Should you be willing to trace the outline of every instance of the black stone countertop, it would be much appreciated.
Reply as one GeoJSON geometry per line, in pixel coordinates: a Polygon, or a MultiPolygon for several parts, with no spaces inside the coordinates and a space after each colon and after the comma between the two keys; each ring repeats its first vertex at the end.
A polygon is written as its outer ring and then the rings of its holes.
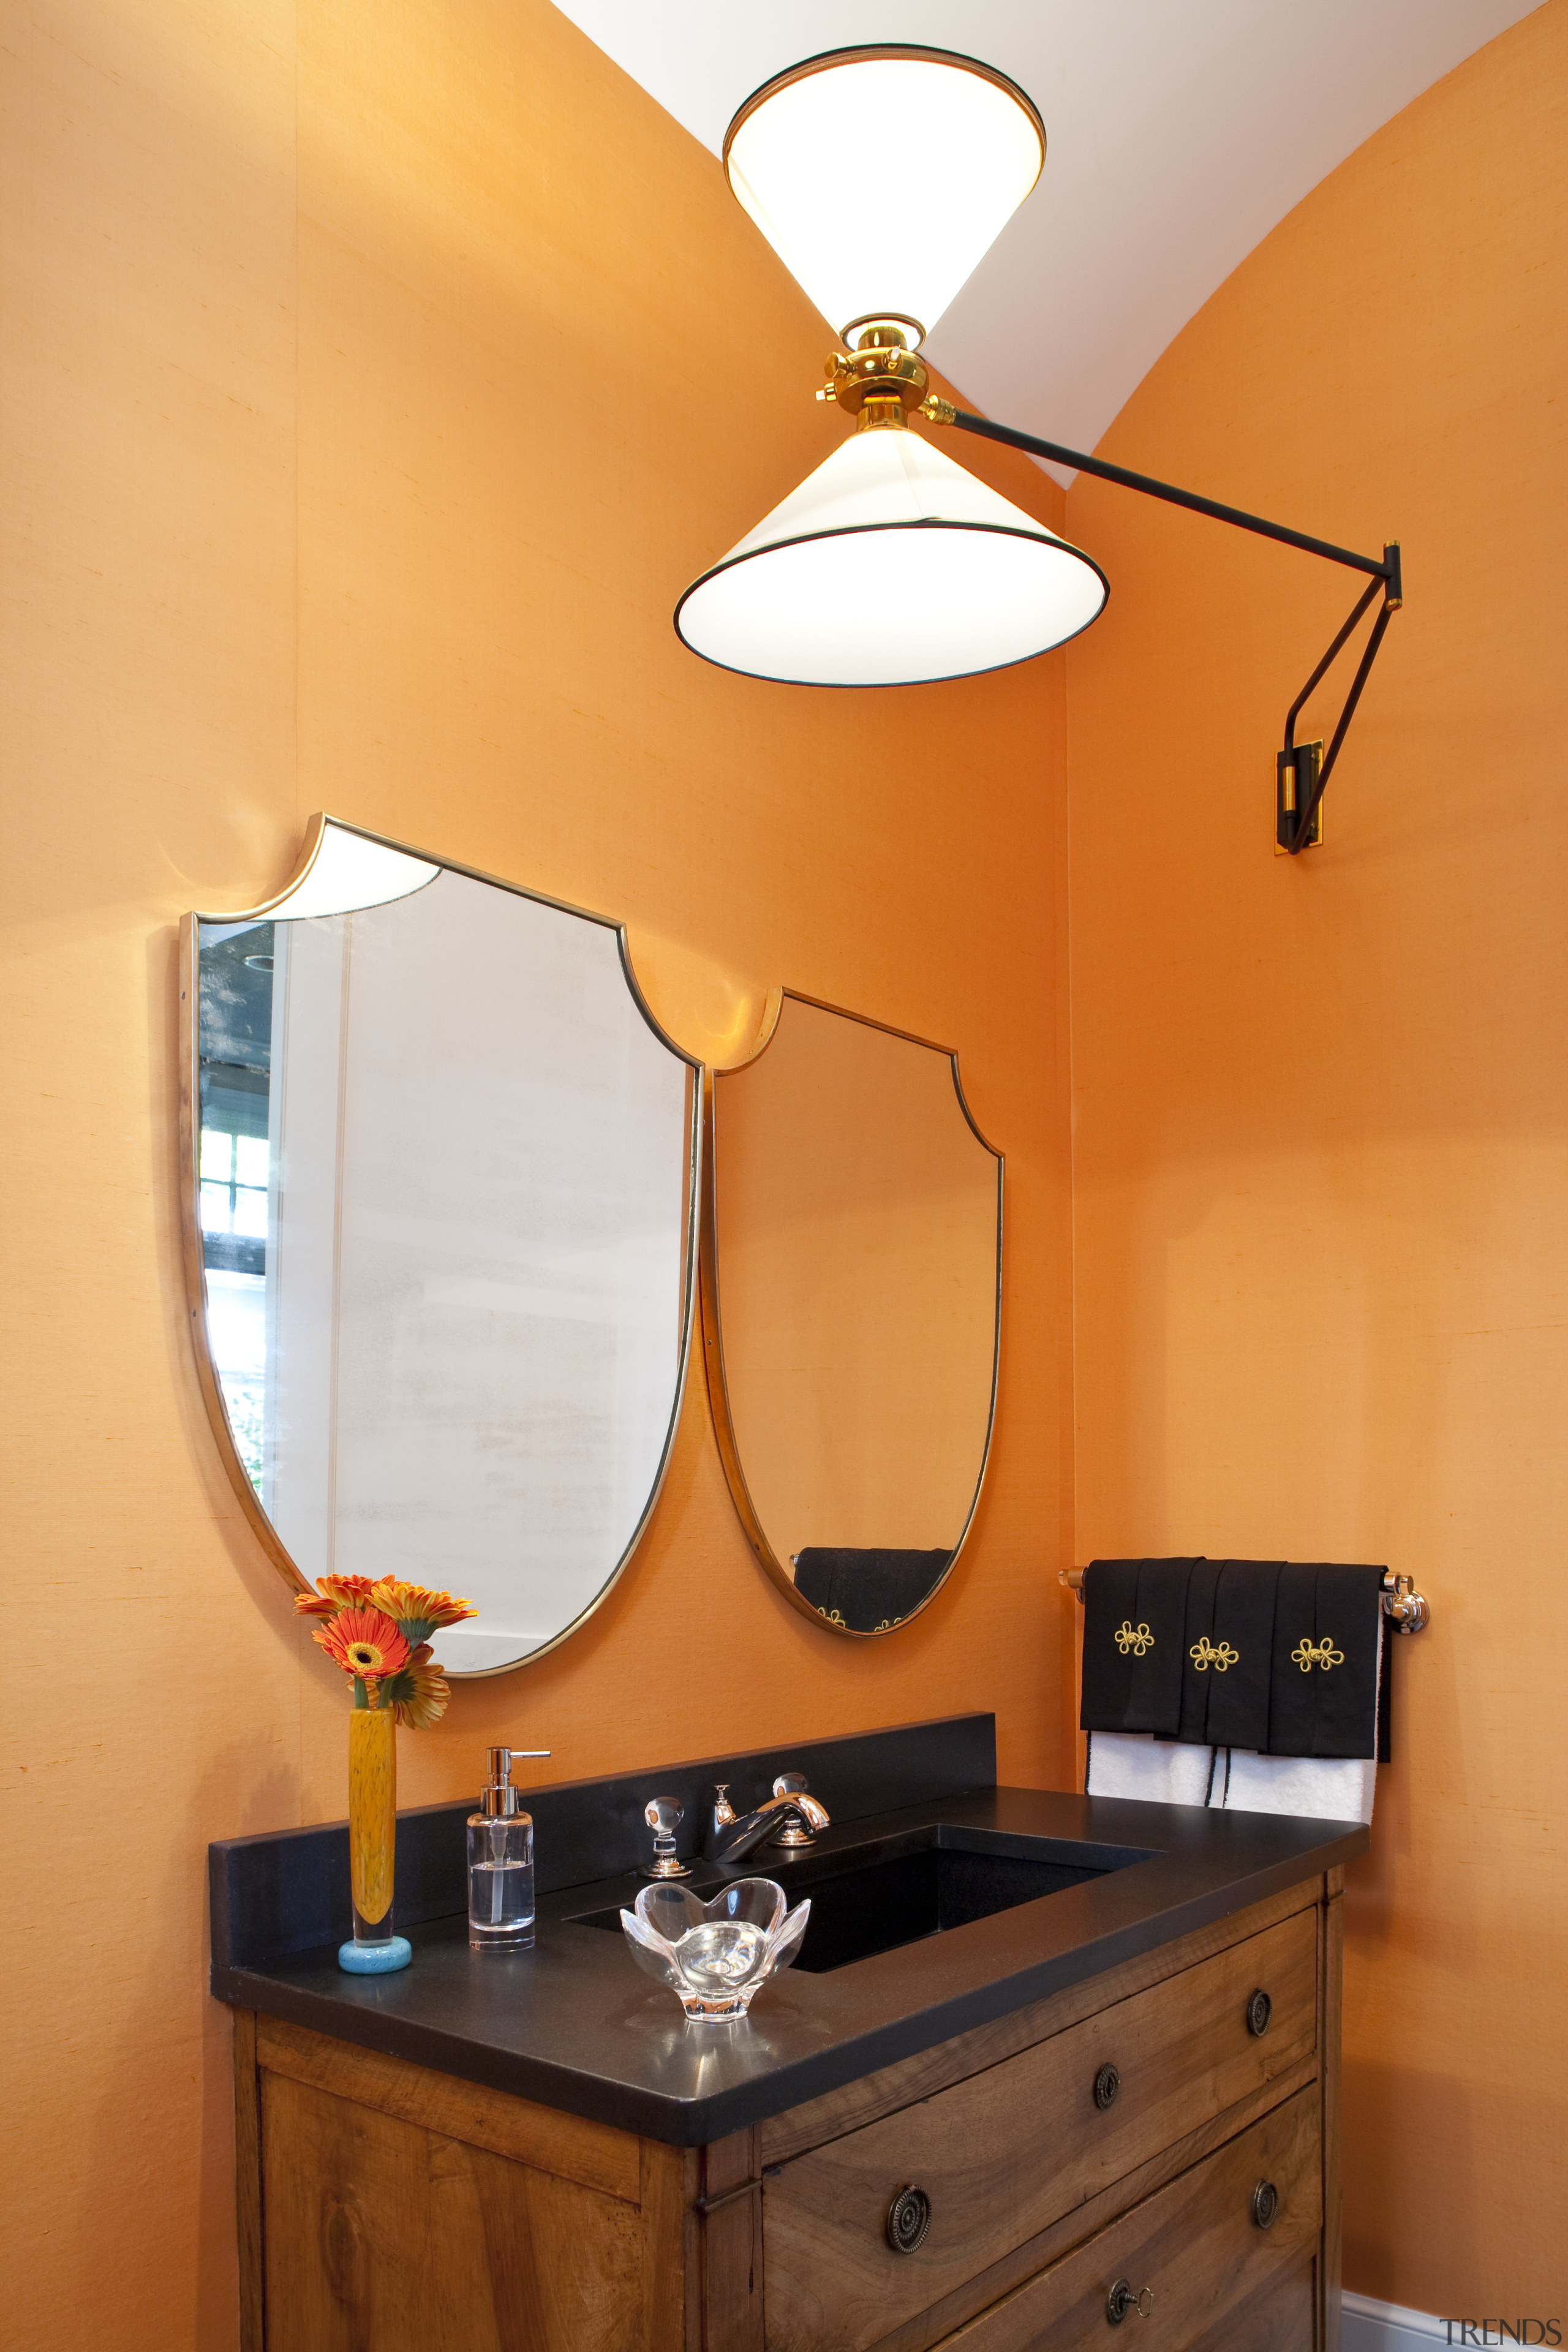
{"type": "MultiPolygon", "coordinates": [[[[620,1935],[573,1923],[576,1915],[632,1902],[642,1880],[633,1874],[541,1892],[536,1948],[513,1955],[471,1954],[462,1915],[397,1920],[415,1946],[414,1965],[393,1977],[353,1978],[336,1967],[336,1941],[306,1948],[258,1948],[245,1871],[274,1891],[288,1885],[291,1845],[307,1855],[335,1839],[342,1847],[346,1917],[346,1832],[340,1827],[213,1847],[214,1993],[222,1999],[414,2063],[679,2145],[707,2143],[943,2042],[1266,1898],[1366,1850],[1370,1832],[1357,1824],[1165,1806],[1016,1789],[974,1786],[852,1819],[841,1815],[799,1859],[770,1847],[723,1874],[698,1861],[689,1885],[700,1895],[742,1874],[815,1877],[834,1853],[857,1853],[933,1826],[1072,1842],[1145,1856],[1079,1885],[820,1975],[793,1968],[761,1989],[747,2021],[721,2025],[686,2022],[675,1996],[637,1969],[620,1935]]],[[[977,1727],[992,1736],[990,1718],[973,1717],[866,1738],[896,1757],[890,1743],[928,1733],[975,1761],[977,1727]]],[[[852,1742],[794,1749],[830,1810],[836,1795],[831,1764],[852,1742]]],[[[738,1809],[779,1759],[771,1756],[733,1764],[738,1809]]],[[[430,1808],[423,1819],[459,1848],[464,1808],[430,1808]]],[[[555,1791],[530,1796],[542,1845],[555,1791]]],[[[674,1774],[658,1769],[635,1778],[644,1793],[664,1789],[674,1774]]],[[[576,1784],[572,1798],[631,1783],[576,1784]]],[[[406,1815],[399,1822],[399,1871],[403,1866],[406,1815]]],[[[541,1852],[541,1888],[553,1876],[541,1852]]]]}

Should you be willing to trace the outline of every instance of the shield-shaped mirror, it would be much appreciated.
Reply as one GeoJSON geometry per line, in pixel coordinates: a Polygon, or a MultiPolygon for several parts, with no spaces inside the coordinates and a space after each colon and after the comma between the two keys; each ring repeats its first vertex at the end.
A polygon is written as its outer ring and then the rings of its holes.
{"type": "Polygon", "coordinates": [[[464,1594],[479,1614],[441,1636],[448,1674],[494,1673],[551,1650],[601,1601],[634,1549],[663,1481],[693,1326],[700,1068],[659,1031],[637,989],[617,925],[318,817],[294,879],[278,898],[247,912],[189,917],[182,977],[186,1247],[198,1366],[232,1484],[271,1557],[296,1587],[324,1573],[390,1576],[464,1594]]]}
{"type": "Polygon", "coordinates": [[[712,1073],[704,1163],[702,1312],[710,1394],[732,1497],[760,1562],[798,1608],[848,1635],[886,1633],[924,1607],[952,1569],[972,1524],[990,1447],[999,1355],[1003,1160],[969,1116],[953,1053],[784,991],[769,1041],[748,1064],[712,1073]]]}

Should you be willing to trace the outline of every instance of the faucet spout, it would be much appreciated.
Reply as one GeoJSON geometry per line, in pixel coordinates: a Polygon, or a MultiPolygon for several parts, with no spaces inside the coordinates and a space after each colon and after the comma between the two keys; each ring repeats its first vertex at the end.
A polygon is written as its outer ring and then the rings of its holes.
{"type": "Polygon", "coordinates": [[[774,1782],[774,1794],[754,1810],[725,1825],[716,1825],[711,1858],[721,1864],[739,1861],[770,1840],[796,1848],[813,1843],[816,1833],[831,1826],[826,1808],[808,1793],[801,1775],[786,1774],[774,1782]]]}

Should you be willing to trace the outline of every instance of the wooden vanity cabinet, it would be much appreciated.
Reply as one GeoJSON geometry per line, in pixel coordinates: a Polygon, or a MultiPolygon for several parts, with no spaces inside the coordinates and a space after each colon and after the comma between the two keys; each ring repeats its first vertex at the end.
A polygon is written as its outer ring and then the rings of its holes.
{"type": "Polygon", "coordinates": [[[680,2150],[241,2011],[236,2032],[244,2352],[1062,2352],[1132,2343],[1142,2352],[1337,2352],[1339,2283],[1339,2031],[1342,1873],[1333,1871],[1192,1936],[707,2147],[680,2150]],[[893,2199],[918,2190],[904,2205],[915,2243],[896,2251],[888,2230],[893,2199]]]}

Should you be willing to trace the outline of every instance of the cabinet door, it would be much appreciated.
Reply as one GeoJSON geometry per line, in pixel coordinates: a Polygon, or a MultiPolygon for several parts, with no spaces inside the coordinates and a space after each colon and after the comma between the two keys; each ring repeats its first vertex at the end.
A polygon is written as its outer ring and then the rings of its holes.
{"type": "Polygon", "coordinates": [[[645,2316],[645,2220],[637,2206],[276,2074],[263,2076],[262,2125],[265,2168],[265,2289],[267,2352],[644,2352],[651,2338],[645,2316]]]}
{"type": "Polygon", "coordinates": [[[785,2164],[763,2182],[763,2231],[768,2352],[860,2352],[1205,2123],[1310,2060],[1317,2041],[1317,1911],[1312,1908],[1113,2006],[1011,2059],[785,2164]],[[930,2201],[929,2229],[911,2252],[896,2252],[889,2242],[888,2219],[893,2199],[912,2186],[930,2201]],[[1252,2000],[1259,1990],[1268,1997],[1265,2028],[1252,2000]]]}
{"type": "Polygon", "coordinates": [[[1322,2209],[1317,2089],[1307,2090],[945,2340],[939,2352],[1121,2352],[1131,2332],[1139,2352],[1312,2352],[1322,2209]],[[1121,2323],[1110,2316],[1120,2303],[1127,2308],[1121,2323]]]}

